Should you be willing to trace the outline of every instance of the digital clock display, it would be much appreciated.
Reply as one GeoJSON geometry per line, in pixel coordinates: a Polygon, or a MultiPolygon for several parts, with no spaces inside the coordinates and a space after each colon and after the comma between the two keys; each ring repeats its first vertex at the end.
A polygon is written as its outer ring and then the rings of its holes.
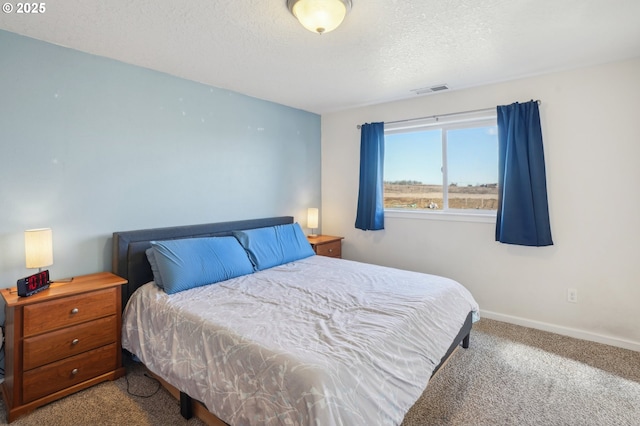
{"type": "Polygon", "coordinates": [[[18,280],[17,285],[18,295],[23,297],[30,296],[38,292],[48,288],[50,284],[49,277],[49,271],[45,270],[24,278],[18,280]]]}

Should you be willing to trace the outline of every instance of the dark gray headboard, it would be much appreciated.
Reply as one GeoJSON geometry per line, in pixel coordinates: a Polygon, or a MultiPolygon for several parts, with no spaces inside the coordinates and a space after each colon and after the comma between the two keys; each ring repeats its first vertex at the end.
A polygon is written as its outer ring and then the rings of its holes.
{"type": "Polygon", "coordinates": [[[117,232],[113,232],[113,245],[112,272],[128,280],[128,284],[123,289],[123,302],[122,307],[124,308],[132,293],[140,286],[154,279],[145,252],[150,246],[150,241],[215,236],[230,236],[234,230],[244,230],[293,223],[293,217],[289,216],[278,217],[204,224],[117,232]]]}

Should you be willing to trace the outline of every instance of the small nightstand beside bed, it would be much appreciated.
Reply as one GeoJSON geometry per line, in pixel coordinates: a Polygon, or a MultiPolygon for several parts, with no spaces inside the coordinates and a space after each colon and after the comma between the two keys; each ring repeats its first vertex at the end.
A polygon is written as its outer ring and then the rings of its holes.
{"type": "Polygon", "coordinates": [[[56,283],[47,289],[29,297],[19,297],[15,288],[2,289],[1,293],[5,303],[5,379],[1,386],[9,423],[20,417],[41,406],[104,381],[117,379],[126,373],[122,363],[120,344],[121,330],[121,286],[125,284],[125,280],[110,273],[104,272],[74,278],[73,282],[61,284],[56,283]]]}
{"type": "Polygon", "coordinates": [[[478,305],[462,285],[446,278],[315,255],[291,216],[263,219],[113,233],[113,272],[129,280],[124,295],[122,346],[142,360],[149,370],[180,391],[184,415],[189,415],[190,398],[202,402],[210,412],[228,424],[285,424],[318,425],[398,424],[422,393],[429,379],[459,344],[468,347],[472,319],[477,318],[478,305]],[[203,264],[202,252],[213,262],[194,275],[192,265],[203,264]],[[156,259],[155,274],[147,260],[147,250],[156,259]],[[202,273],[210,285],[195,284],[202,273]],[[164,290],[155,284],[163,280],[164,290]]]}

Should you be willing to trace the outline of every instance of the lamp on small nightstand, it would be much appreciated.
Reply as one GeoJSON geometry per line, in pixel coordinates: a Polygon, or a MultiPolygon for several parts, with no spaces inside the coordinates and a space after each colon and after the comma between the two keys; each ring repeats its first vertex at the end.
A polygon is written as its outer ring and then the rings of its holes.
{"type": "Polygon", "coordinates": [[[318,208],[309,208],[308,210],[307,223],[307,227],[311,229],[312,234],[311,232],[310,236],[314,237],[318,235],[314,233],[314,230],[318,228],[318,208]]]}
{"type": "Polygon", "coordinates": [[[38,268],[39,272],[44,268],[53,264],[52,241],[52,230],[49,228],[42,228],[40,229],[25,230],[25,250],[26,268],[38,268]]]}

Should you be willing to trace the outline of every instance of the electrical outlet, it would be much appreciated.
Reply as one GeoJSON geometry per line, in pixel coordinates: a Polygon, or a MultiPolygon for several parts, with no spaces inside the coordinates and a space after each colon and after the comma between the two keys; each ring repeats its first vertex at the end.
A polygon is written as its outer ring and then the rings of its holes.
{"type": "Polygon", "coordinates": [[[578,294],[577,289],[573,288],[568,288],[567,291],[567,301],[571,303],[577,303],[578,301],[578,294]]]}

